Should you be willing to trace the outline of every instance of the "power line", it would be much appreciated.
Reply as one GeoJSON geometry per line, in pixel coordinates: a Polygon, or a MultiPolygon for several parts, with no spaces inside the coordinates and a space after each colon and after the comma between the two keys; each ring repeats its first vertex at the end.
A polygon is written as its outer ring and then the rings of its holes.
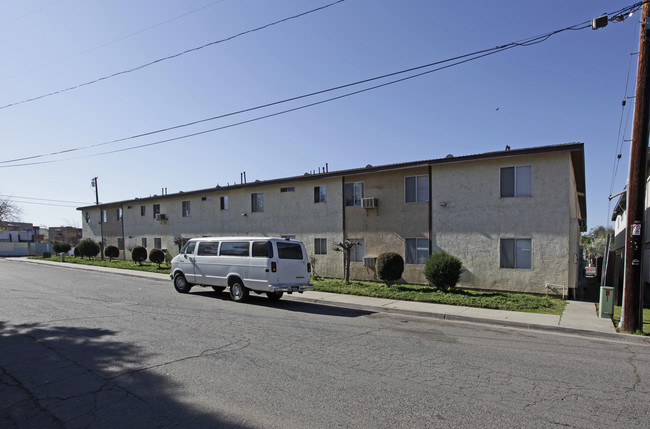
{"type": "Polygon", "coordinates": [[[192,10],[137,31],[88,49],[78,52],[74,54],[25,71],[10,75],[0,79],[0,81],[4,81],[52,66],[53,65],[75,58],[82,55],[105,47],[161,26],[202,10],[212,6],[217,3],[223,2],[225,0],[217,0],[208,4],[192,10]]]}
{"type": "Polygon", "coordinates": [[[159,63],[182,56],[189,53],[193,52],[218,44],[223,43],[248,34],[255,32],[292,20],[317,12],[343,2],[344,0],[337,0],[337,1],[302,13],[278,20],[268,24],[249,30],[244,31],[221,40],[213,41],[197,47],[191,48],[181,52],[146,63],[136,67],[111,74],[93,80],[31,98],[1,106],[0,110],[6,109],[12,107],[70,91],[94,84],[122,75],[134,72],[159,63]]]}
{"type": "MultiPolygon", "coordinates": [[[[112,151],[87,156],[102,155],[136,149],[188,138],[233,127],[295,111],[369,91],[441,70],[517,47],[525,47],[535,45],[543,42],[555,35],[567,31],[582,30],[591,26],[591,21],[585,21],[578,24],[492,48],[485,49],[430,63],[326,89],[249,108],[173,126],[100,143],[48,153],[1,161],[0,164],[5,164],[74,152],[148,136],[241,114],[274,106],[350,87],[433,67],[438,65],[456,61],[451,64],[360,90],[294,108],[223,126],[178,137],[112,151]]],[[[612,13],[612,20],[622,20],[618,18],[641,6],[643,2],[640,2],[612,13]]],[[[62,161],[56,160],[0,166],[0,168],[34,165],[62,161]]],[[[77,157],[69,159],[77,159],[86,157],[77,157]]]]}
{"type": "Polygon", "coordinates": [[[0,194],[0,197],[9,198],[15,199],[14,198],[31,200],[40,201],[45,201],[62,203],[81,204],[87,204],[86,202],[72,201],[60,200],[50,199],[38,198],[30,197],[26,197],[11,195],[4,195],[0,194]]]}
{"type": "Polygon", "coordinates": [[[22,15],[0,24],[0,28],[26,17],[32,14],[42,10],[51,6],[60,1],[61,0],[55,0],[50,3],[38,8],[32,10],[22,15]]]}
{"type": "MultiPolygon", "coordinates": [[[[292,108],[246,120],[206,130],[135,146],[84,156],[66,159],[76,159],[109,154],[142,148],[180,140],[205,134],[277,116],[366,92],[408,80],[508,50],[517,47],[527,47],[541,43],[555,35],[566,31],[579,30],[591,27],[591,21],[586,21],[575,25],[536,36],[499,46],[415,67],[335,87],[254,107],[166,128],[106,142],[44,154],[3,161],[0,164],[5,164],[50,156],[58,155],[138,138],[232,116],[330,92],[403,74],[429,68],[440,64],[451,63],[443,66],[348,93],[292,108]]],[[[618,17],[639,8],[644,2],[640,2],[612,13],[612,20],[622,20],[618,17]]],[[[62,160],[53,160],[7,165],[0,165],[1,168],[36,165],[64,161],[62,160]]]]}

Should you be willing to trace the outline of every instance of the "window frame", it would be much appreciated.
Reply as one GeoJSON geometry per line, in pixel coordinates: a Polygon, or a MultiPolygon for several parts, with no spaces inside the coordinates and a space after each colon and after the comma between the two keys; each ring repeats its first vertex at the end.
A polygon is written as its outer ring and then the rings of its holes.
{"type": "Polygon", "coordinates": [[[361,206],[363,202],[361,202],[365,195],[365,181],[361,181],[357,182],[348,182],[344,184],[344,207],[354,207],[361,206]]]}
{"type": "Polygon", "coordinates": [[[182,202],[182,217],[190,217],[191,215],[191,201],[187,200],[183,201],[182,202]]]}
{"type": "Polygon", "coordinates": [[[220,210],[228,210],[229,208],[229,200],[228,196],[221,196],[220,199],[220,210]]]}
{"type": "Polygon", "coordinates": [[[326,203],[327,201],[327,190],[326,185],[320,185],[318,186],[314,186],[314,203],[326,203]]]}
{"type": "Polygon", "coordinates": [[[404,176],[404,199],[405,203],[409,204],[416,203],[424,203],[429,202],[430,185],[429,174],[420,175],[404,176]],[[413,179],[414,190],[413,188],[414,199],[409,201],[408,183],[409,179],[413,179]],[[422,192],[418,192],[420,185],[420,180],[424,180],[426,184],[426,190],[422,190],[422,192]],[[420,193],[424,194],[421,197],[420,193]]]}
{"type": "Polygon", "coordinates": [[[521,165],[516,165],[512,166],[500,167],[499,178],[500,198],[511,198],[532,197],[532,185],[533,175],[532,164],[523,164],[521,165]],[[504,190],[504,171],[512,169],[512,178],[507,178],[512,181],[512,185],[507,184],[508,188],[504,190]],[[529,184],[525,190],[520,189],[517,183],[523,180],[523,172],[520,170],[528,170],[526,182],[529,184]]]}
{"type": "Polygon", "coordinates": [[[254,213],[260,213],[264,212],[264,193],[262,192],[253,192],[255,193],[251,193],[251,212],[254,213]]]}
{"type": "Polygon", "coordinates": [[[354,246],[350,249],[350,262],[359,262],[363,263],[365,255],[365,239],[359,238],[347,238],[351,241],[356,241],[358,244],[354,246]]]}
{"type": "Polygon", "coordinates": [[[405,264],[414,265],[421,265],[426,264],[430,254],[429,251],[429,239],[424,237],[410,237],[405,239],[405,264]],[[415,240],[415,247],[409,253],[409,242],[413,243],[413,240],[415,240]],[[423,257],[422,251],[426,251],[426,255],[427,256],[423,257]],[[410,258],[414,256],[415,262],[410,258]],[[426,247],[421,244],[426,243],[426,247]]]}
{"type": "Polygon", "coordinates": [[[153,210],[152,208],[153,214],[153,218],[155,219],[157,214],[160,214],[160,209],[161,211],[160,204],[153,204],[153,210]]]}
{"type": "Polygon", "coordinates": [[[327,238],[314,238],[314,254],[317,255],[327,255],[327,238]]]}
{"type": "Polygon", "coordinates": [[[522,238],[507,237],[499,239],[499,267],[502,269],[532,269],[532,238],[522,238]],[[504,256],[504,253],[509,250],[512,255],[505,255],[505,256],[512,256],[512,262],[508,261],[504,256]],[[522,254],[521,252],[527,252],[528,258],[522,261],[518,256],[522,254]],[[506,249],[504,246],[512,242],[510,249],[506,249]],[[520,244],[524,244],[527,243],[526,248],[518,246],[520,244]]]}

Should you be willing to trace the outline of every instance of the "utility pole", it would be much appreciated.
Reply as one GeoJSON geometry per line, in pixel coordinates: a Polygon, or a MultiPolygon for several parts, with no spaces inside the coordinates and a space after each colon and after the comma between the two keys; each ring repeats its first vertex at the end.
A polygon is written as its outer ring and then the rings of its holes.
{"type": "MultiPolygon", "coordinates": [[[[100,213],[100,234],[101,238],[100,247],[100,256],[103,261],[104,257],[104,248],[103,225],[103,211],[100,206],[99,215],[100,213]]],[[[97,181],[98,177],[94,177],[91,181],[91,185],[94,189],[95,187],[96,195],[96,205],[98,205],[99,207],[98,188],[98,183],[97,181]]]]}
{"type": "Polygon", "coordinates": [[[646,165],[649,131],[650,97],[650,72],[649,68],[650,56],[650,3],[644,3],[642,11],[639,50],[635,110],[633,126],[633,135],[630,155],[629,180],[627,199],[627,229],[625,257],[625,276],[623,296],[622,323],[622,330],[632,332],[642,329],[641,306],[642,268],[644,239],[644,229],[646,169],[646,165]]]}

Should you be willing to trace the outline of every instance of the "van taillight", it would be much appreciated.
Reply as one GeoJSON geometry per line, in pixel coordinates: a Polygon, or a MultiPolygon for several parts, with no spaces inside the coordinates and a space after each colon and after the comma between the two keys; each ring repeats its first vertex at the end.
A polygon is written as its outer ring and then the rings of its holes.
{"type": "Polygon", "coordinates": [[[277,273],[277,263],[275,262],[271,262],[271,271],[275,273],[276,271],[277,273]]]}
{"type": "Polygon", "coordinates": [[[311,265],[308,261],[307,266],[308,273],[311,273],[311,265]]]}

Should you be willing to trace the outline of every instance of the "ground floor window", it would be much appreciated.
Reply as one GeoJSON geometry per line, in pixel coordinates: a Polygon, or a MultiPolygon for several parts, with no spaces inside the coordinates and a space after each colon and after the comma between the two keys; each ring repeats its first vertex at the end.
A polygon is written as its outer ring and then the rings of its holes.
{"type": "Polygon", "coordinates": [[[426,264],[429,256],[429,242],[428,238],[406,238],[405,243],[405,256],[406,254],[405,263],[408,264],[426,264]]]}
{"type": "Polygon", "coordinates": [[[500,239],[500,268],[509,268],[530,269],[532,265],[531,262],[531,250],[532,248],[531,239],[525,239],[510,238],[506,239],[500,239]]]}
{"type": "Polygon", "coordinates": [[[162,243],[161,238],[154,238],[154,248],[161,249],[162,247],[162,243]]]}
{"type": "Polygon", "coordinates": [[[314,244],[315,252],[316,255],[326,255],[327,253],[327,239],[325,238],[315,238],[314,244]]]}
{"type": "Polygon", "coordinates": [[[350,262],[362,262],[365,255],[365,239],[349,238],[348,240],[358,243],[351,248],[350,257],[350,262]]]}

